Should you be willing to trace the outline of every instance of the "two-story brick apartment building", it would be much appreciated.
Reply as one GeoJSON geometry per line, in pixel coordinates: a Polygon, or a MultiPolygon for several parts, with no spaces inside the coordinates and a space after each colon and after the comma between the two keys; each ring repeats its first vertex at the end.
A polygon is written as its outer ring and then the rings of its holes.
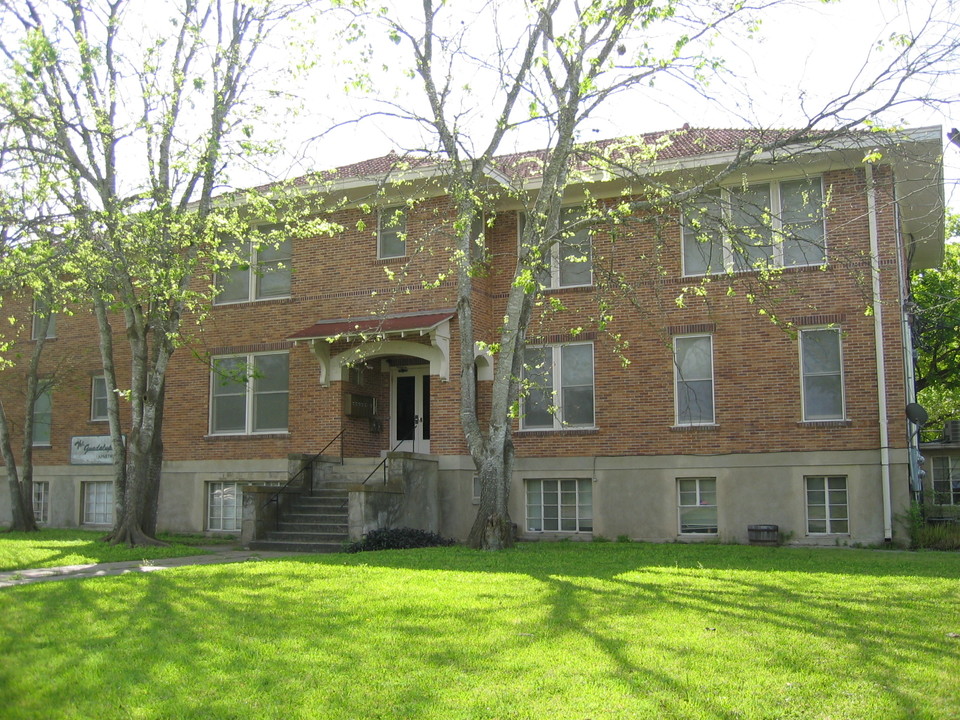
{"type": "MultiPolygon", "coordinates": [[[[911,349],[903,312],[908,268],[935,266],[942,254],[943,214],[940,129],[928,128],[875,139],[882,152],[866,165],[863,138],[786,149],[721,182],[682,212],[645,216],[578,236],[577,254],[554,253],[540,281],[548,289],[527,334],[531,388],[517,410],[511,514],[521,536],[745,541],[751,524],[775,524],[793,543],[875,543],[891,538],[909,499],[908,430],[903,408],[912,400],[911,349]],[[718,220],[755,229],[744,255],[718,220]],[[763,221],[737,215],[745,203],[762,209],[763,221]],[[770,278],[754,268],[758,261],[784,270],[770,278]],[[611,319],[598,330],[598,297],[611,319]]],[[[291,456],[341,453],[348,476],[361,481],[387,452],[406,452],[432,467],[428,491],[405,502],[424,504],[419,520],[448,536],[464,538],[476,513],[474,470],[459,423],[459,382],[465,377],[484,399],[496,355],[483,357],[474,372],[461,373],[448,241],[451,210],[436,180],[438,168],[425,162],[405,166],[402,190],[383,181],[399,171],[390,155],[326,174],[322,191],[348,200],[332,217],[343,229],[333,237],[290,237],[276,247],[250,248],[250,264],[222,275],[215,307],[175,356],[168,376],[159,526],[174,531],[235,531],[240,527],[239,491],[245,484],[287,480],[291,456]],[[226,380],[215,368],[253,367],[247,380],[226,380]]],[[[97,526],[112,521],[111,472],[95,448],[107,433],[104,391],[91,316],[81,310],[58,319],[45,363],[61,373],[38,409],[40,434],[35,434],[36,510],[50,526],[97,526]]],[[[481,226],[488,253],[487,271],[475,279],[474,314],[480,338],[493,343],[514,272],[524,196],[505,193],[481,226]]],[[[660,182],[707,172],[726,163],[749,132],[689,129],[671,137],[656,162],[660,182]]],[[[623,184],[610,176],[584,179],[568,191],[571,213],[590,197],[619,198],[623,184]]],[[[363,527],[395,521],[355,491],[363,527]]],[[[519,166],[515,156],[491,171],[491,183],[519,166]]],[[[527,170],[526,188],[535,190],[537,175],[527,170]]],[[[2,494],[0,520],[10,512],[2,494]]]]}

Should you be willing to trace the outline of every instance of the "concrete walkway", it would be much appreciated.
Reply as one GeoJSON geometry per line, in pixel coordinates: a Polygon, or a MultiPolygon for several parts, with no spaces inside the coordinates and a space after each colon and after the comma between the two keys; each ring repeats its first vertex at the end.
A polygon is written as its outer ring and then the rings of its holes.
{"type": "Polygon", "coordinates": [[[165,569],[193,565],[199,565],[233,563],[289,556],[298,554],[290,552],[239,550],[231,548],[220,549],[215,547],[208,547],[209,554],[171,558],[51,567],[0,572],[0,588],[33,583],[78,578],[87,578],[120,575],[128,573],[147,573],[165,569]]]}

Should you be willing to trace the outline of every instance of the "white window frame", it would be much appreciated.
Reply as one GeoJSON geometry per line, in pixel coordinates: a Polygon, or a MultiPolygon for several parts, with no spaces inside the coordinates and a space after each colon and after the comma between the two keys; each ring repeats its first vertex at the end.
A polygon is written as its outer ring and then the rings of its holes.
{"type": "Polygon", "coordinates": [[[379,208],[377,220],[377,259],[395,259],[407,257],[407,242],[409,211],[407,207],[400,205],[379,208]],[[384,250],[384,242],[386,238],[391,238],[402,247],[402,252],[387,254],[384,250]],[[399,219],[397,213],[401,214],[399,219]]]}
{"type": "Polygon", "coordinates": [[[849,535],[849,490],[846,476],[838,475],[818,475],[804,477],[806,525],[808,535],[849,535]],[[811,493],[824,492],[824,502],[811,503],[811,493]],[[811,508],[823,508],[823,518],[811,518],[811,508]],[[824,530],[812,530],[810,525],[815,522],[823,524],[824,530]],[[822,482],[823,488],[811,487],[811,482],[822,482]],[[843,495],[843,502],[837,502],[841,491],[843,495]],[[842,482],[842,487],[831,487],[831,480],[835,486],[842,482]]]}
{"type": "MultiPolygon", "coordinates": [[[[555,407],[556,411],[551,413],[553,421],[551,425],[532,425],[528,422],[526,408],[527,395],[521,399],[521,418],[520,429],[532,431],[555,430],[568,430],[591,429],[596,427],[596,370],[594,346],[593,342],[570,343],[528,346],[525,350],[533,352],[546,348],[551,348],[551,366],[549,370],[551,385],[549,389],[551,400],[549,407],[555,407]],[[563,403],[563,393],[564,387],[562,383],[563,359],[564,349],[585,346],[590,346],[591,374],[591,399],[593,420],[589,423],[574,424],[566,421],[563,403]]],[[[524,374],[526,375],[528,371],[525,367],[524,374]]],[[[585,387],[579,385],[570,387],[585,387]]]]}
{"type": "Polygon", "coordinates": [[[932,463],[932,478],[933,504],[941,506],[960,506],[960,458],[943,455],[933,456],[932,463]],[[948,502],[938,502],[944,495],[948,498],[948,502]],[[946,486],[945,489],[938,489],[938,486],[946,486]]]}
{"type": "Polygon", "coordinates": [[[108,398],[106,384],[106,379],[104,375],[100,375],[91,377],[91,393],[90,420],[96,422],[107,421],[109,417],[108,398]],[[104,411],[102,415],[97,414],[97,400],[103,400],[104,411]],[[103,395],[97,395],[98,384],[103,386],[103,395]]]}
{"type": "Polygon", "coordinates": [[[677,478],[678,528],[678,534],[701,536],[718,534],[718,508],[716,492],[717,483],[716,478],[700,477],[683,477],[677,478]],[[684,511],[693,508],[713,510],[712,524],[707,526],[703,529],[684,529],[684,511]],[[694,503],[685,503],[684,499],[689,499],[689,490],[685,491],[681,489],[682,484],[694,482],[694,503]],[[714,502],[711,504],[705,501],[712,493],[714,502]]]}
{"type": "Polygon", "coordinates": [[[674,337],[673,345],[675,417],[676,426],[691,426],[716,425],[715,386],[715,380],[713,356],[713,337],[709,334],[694,334],[674,337]],[[694,377],[690,378],[682,378],[678,356],[678,344],[685,341],[698,340],[704,339],[709,342],[710,368],[710,376],[703,378],[694,377]],[[682,408],[681,399],[684,394],[681,389],[681,385],[685,385],[689,383],[710,381],[710,414],[709,419],[694,420],[680,417],[682,408]]]}
{"type": "Polygon", "coordinates": [[[34,480],[32,483],[32,508],[34,515],[35,522],[39,524],[45,524],[49,522],[49,481],[38,481],[34,480]]]}
{"type": "MultiPolygon", "coordinates": [[[[219,291],[214,297],[214,305],[220,306],[291,298],[292,272],[292,240],[287,237],[278,243],[264,238],[258,249],[257,243],[248,239],[239,242],[242,246],[241,254],[247,255],[247,262],[241,264],[233,272],[244,273],[246,277],[246,296],[234,299],[221,300],[219,291]],[[287,281],[286,292],[264,293],[261,288],[262,269],[267,266],[276,266],[278,272],[282,271],[287,281]],[[263,261],[260,256],[265,249],[279,249],[285,245],[287,252],[279,257],[263,261]]],[[[220,278],[227,273],[216,273],[215,286],[219,287],[220,278]]],[[[268,232],[270,228],[263,228],[263,232],[268,232]]]]}
{"type": "Polygon", "coordinates": [[[289,428],[289,383],[290,377],[289,352],[267,352],[223,355],[212,358],[212,363],[237,358],[242,359],[247,367],[244,397],[244,430],[216,430],[214,426],[215,415],[216,391],[220,377],[213,366],[211,370],[210,377],[208,426],[210,435],[225,436],[236,436],[287,433],[289,428]],[[264,356],[284,356],[287,361],[287,386],[285,391],[257,391],[256,387],[258,379],[254,371],[256,358],[264,356]],[[287,399],[287,424],[281,428],[255,428],[256,400],[259,395],[275,395],[284,394],[287,399]]]}
{"type": "Polygon", "coordinates": [[[804,422],[825,422],[842,421],[846,419],[845,384],[843,346],[841,331],[838,327],[823,326],[804,328],[799,331],[799,361],[802,416],[804,422]],[[806,373],[804,369],[804,338],[818,332],[831,332],[836,334],[837,351],[839,362],[839,370],[835,372],[806,373]],[[839,413],[828,416],[813,416],[809,414],[808,402],[807,378],[828,377],[839,377],[840,409],[839,413]]]}
{"type": "MultiPolygon", "coordinates": [[[[559,241],[550,247],[545,270],[537,279],[545,290],[555,290],[563,288],[590,287],[594,286],[593,259],[593,234],[590,229],[586,227],[572,237],[577,237],[583,232],[584,238],[580,241],[587,246],[586,261],[579,264],[589,265],[589,281],[584,283],[566,283],[562,281],[563,275],[564,261],[566,257],[571,257],[573,253],[561,257],[562,251],[567,248],[567,239],[562,237],[559,241]]],[[[561,209],[561,234],[566,217],[573,215],[577,220],[583,213],[582,206],[567,206],[561,209]]],[[[517,243],[518,253],[524,255],[524,248],[521,244],[523,231],[526,220],[526,213],[519,212],[517,222],[517,243]]]]}
{"type": "MultiPolygon", "coordinates": [[[[48,310],[38,298],[34,298],[32,307],[31,330],[31,340],[36,340],[40,339],[38,321],[42,317],[44,310],[48,310]]],[[[56,313],[50,312],[49,319],[45,339],[49,339],[56,338],[56,313]]]]}
{"type": "Polygon", "coordinates": [[[243,494],[239,482],[206,482],[206,505],[207,509],[206,518],[208,531],[215,532],[240,532],[242,523],[243,494]],[[223,495],[224,491],[230,485],[234,494],[235,502],[232,515],[226,515],[224,511],[223,495]],[[219,499],[215,496],[219,490],[219,499]]]}
{"type": "Polygon", "coordinates": [[[525,531],[535,533],[559,533],[572,534],[593,532],[593,481],[588,478],[532,478],[524,480],[525,506],[525,531]],[[555,513],[557,517],[547,518],[548,507],[555,513]],[[557,498],[555,502],[547,503],[553,496],[557,498]],[[547,527],[548,523],[555,524],[555,527],[547,527]],[[539,514],[534,510],[539,507],[539,514]]]}
{"type": "Polygon", "coordinates": [[[81,522],[85,525],[109,525],[113,523],[114,501],[114,489],[112,481],[82,481],[81,486],[82,499],[81,506],[82,517],[81,522]]]}
{"type": "MultiPolygon", "coordinates": [[[[697,242],[696,236],[706,231],[690,228],[686,211],[682,215],[681,242],[681,260],[683,277],[694,277],[733,272],[754,272],[757,267],[738,267],[738,258],[743,256],[735,250],[730,236],[734,209],[736,204],[734,198],[738,192],[768,186],[769,208],[779,208],[779,212],[770,212],[770,227],[762,230],[771,232],[771,257],[769,267],[779,268],[790,267],[820,267],[828,261],[825,215],[822,205],[825,196],[822,176],[811,177],[793,177],[735,186],[724,186],[719,188],[718,201],[722,215],[720,226],[717,230],[720,244],[721,267],[709,268],[704,271],[687,271],[686,248],[688,242],[697,242]],[[782,186],[790,183],[819,181],[821,204],[819,211],[821,256],[810,261],[787,263],[785,249],[789,241],[789,236],[785,237],[783,216],[784,212],[782,186]]],[[[705,201],[709,194],[697,200],[705,201]]],[[[815,225],[815,221],[806,224],[815,225]]]]}
{"type": "Polygon", "coordinates": [[[36,397],[34,403],[31,445],[35,447],[51,447],[52,437],[53,401],[52,403],[53,384],[51,380],[38,380],[36,397]],[[37,438],[37,433],[38,429],[41,425],[37,420],[45,415],[46,437],[37,438]],[[45,399],[47,406],[46,412],[38,413],[38,405],[45,399]]]}

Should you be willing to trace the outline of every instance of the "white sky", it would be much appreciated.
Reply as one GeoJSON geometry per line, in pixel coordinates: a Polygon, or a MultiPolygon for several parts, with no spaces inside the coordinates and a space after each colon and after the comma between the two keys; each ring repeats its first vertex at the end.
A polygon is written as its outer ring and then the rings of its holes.
{"type": "MultiPolygon", "coordinates": [[[[810,108],[849,89],[873,47],[893,31],[917,28],[933,5],[943,20],[953,23],[953,35],[960,38],[960,9],[950,0],[842,0],[829,3],[810,2],[766,12],[758,38],[724,37],[716,48],[734,74],[729,83],[720,81],[711,86],[712,98],[701,98],[684,89],[663,87],[657,93],[633,93],[607,105],[584,128],[583,139],[604,138],[679,127],[686,122],[698,127],[791,126],[803,121],[803,108],[810,108]]],[[[339,129],[309,146],[307,162],[287,171],[294,173],[340,165],[420,145],[415,129],[408,124],[381,119],[339,129]]],[[[301,124],[289,127],[289,138],[310,136],[335,122],[343,122],[365,107],[357,98],[345,98],[335,62],[323,62],[311,79],[311,105],[301,124]]],[[[915,93],[931,95],[947,102],[939,107],[906,106],[884,116],[882,121],[913,126],[942,125],[945,132],[954,125],[960,125],[960,113],[950,103],[960,97],[960,66],[943,67],[943,74],[930,79],[926,87],[914,86],[915,93]]],[[[394,95],[405,102],[417,94],[416,82],[400,76],[395,48],[382,41],[373,47],[392,63],[392,71],[381,78],[384,96],[394,95]]],[[[960,206],[960,148],[946,144],[947,205],[960,206]]],[[[534,138],[522,146],[529,150],[539,145],[534,138]]],[[[483,103],[480,92],[473,102],[483,103]]]]}

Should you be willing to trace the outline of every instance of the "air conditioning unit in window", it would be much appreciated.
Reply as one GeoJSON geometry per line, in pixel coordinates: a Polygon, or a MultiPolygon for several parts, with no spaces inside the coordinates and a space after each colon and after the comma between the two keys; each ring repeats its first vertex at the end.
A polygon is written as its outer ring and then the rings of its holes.
{"type": "Polygon", "coordinates": [[[356,418],[373,418],[376,414],[376,398],[372,396],[362,395],[351,393],[345,393],[343,397],[343,411],[346,416],[356,418]]]}
{"type": "Polygon", "coordinates": [[[960,421],[954,420],[945,423],[943,433],[943,442],[948,443],[960,443],[960,421]]]}

